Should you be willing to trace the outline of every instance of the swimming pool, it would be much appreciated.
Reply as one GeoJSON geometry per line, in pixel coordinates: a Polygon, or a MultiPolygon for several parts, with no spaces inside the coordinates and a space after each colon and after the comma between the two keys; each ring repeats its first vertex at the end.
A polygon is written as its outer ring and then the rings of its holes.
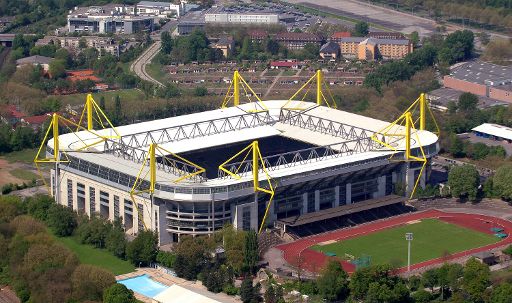
{"type": "Polygon", "coordinates": [[[139,276],[118,281],[118,283],[125,285],[127,288],[132,290],[147,297],[152,298],[169,287],[153,280],[146,274],[143,275],[139,276]]]}

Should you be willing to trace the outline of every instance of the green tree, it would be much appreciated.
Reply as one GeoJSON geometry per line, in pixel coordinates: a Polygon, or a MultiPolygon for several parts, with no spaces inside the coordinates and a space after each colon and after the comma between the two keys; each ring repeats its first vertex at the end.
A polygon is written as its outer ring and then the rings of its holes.
{"type": "Polygon", "coordinates": [[[420,42],[419,33],[417,31],[413,31],[410,35],[410,39],[414,46],[416,47],[419,43],[420,42]]]}
{"type": "Polygon", "coordinates": [[[211,241],[202,237],[182,237],[177,245],[175,250],[176,254],[176,259],[174,263],[174,269],[177,275],[188,280],[195,280],[200,272],[203,271],[204,267],[209,261],[209,254],[213,249],[211,241]]]}
{"type": "Polygon", "coordinates": [[[240,290],[240,296],[243,303],[257,303],[259,300],[259,285],[253,287],[253,283],[252,278],[248,277],[246,277],[242,282],[240,290]]]}
{"type": "Polygon", "coordinates": [[[320,295],[327,301],[334,301],[343,300],[347,296],[349,292],[348,285],[348,275],[343,269],[338,261],[334,260],[330,260],[327,265],[323,270],[317,280],[317,283],[320,295]]]}
{"type": "Polygon", "coordinates": [[[122,114],[123,116],[122,109],[121,100],[118,94],[115,98],[115,103],[113,117],[113,123],[117,125],[119,125],[122,119],[122,114]]]}
{"type": "Polygon", "coordinates": [[[437,269],[430,269],[428,270],[422,274],[422,282],[424,286],[430,288],[431,292],[433,292],[434,288],[438,286],[439,286],[439,282],[438,271],[437,269]]]}
{"type": "Polygon", "coordinates": [[[105,98],[106,97],[102,96],[101,95],[99,103],[99,107],[104,111],[106,110],[106,105],[105,98]]]}
{"type": "Polygon", "coordinates": [[[50,62],[49,66],[49,70],[50,74],[54,79],[63,78],[66,76],[66,61],[62,60],[55,59],[50,62]]]}
{"type": "Polygon", "coordinates": [[[274,285],[270,283],[264,295],[264,302],[269,303],[284,303],[283,292],[282,287],[279,285],[274,285]]]}
{"type": "Polygon", "coordinates": [[[493,189],[495,193],[504,199],[508,201],[512,199],[512,167],[511,163],[506,165],[503,165],[498,168],[493,178],[493,189]]]}
{"type": "Polygon", "coordinates": [[[71,281],[73,290],[73,297],[80,301],[84,301],[88,300],[93,301],[100,301],[103,297],[103,290],[115,284],[116,282],[114,275],[108,271],[92,265],[84,264],[80,264],[74,271],[71,277],[71,281]]]}
{"type": "Polygon", "coordinates": [[[205,96],[209,93],[208,92],[207,88],[203,86],[199,86],[194,89],[194,96],[205,96]]]}
{"type": "Polygon", "coordinates": [[[485,291],[490,284],[490,272],[489,267],[485,264],[481,263],[474,258],[470,258],[466,263],[464,267],[462,283],[462,288],[464,292],[468,297],[468,302],[483,302],[484,294],[485,291]]]}
{"type": "Polygon", "coordinates": [[[42,221],[46,221],[48,216],[48,211],[52,204],[56,203],[51,196],[45,195],[35,195],[37,196],[30,197],[25,200],[26,207],[29,214],[36,219],[42,221]]]}
{"type": "Polygon", "coordinates": [[[122,220],[116,219],[113,223],[113,225],[107,233],[105,241],[105,245],[106,249],[116,256],[123,259],[125,258],[127,242],[121,221],[122,220]]]}
{"type": "Polygon", "coordinates": [[[364,37],[368,35],[369,31],[369,28],[368,23],[367,23],[363,21],[360,21],[356,23],[354,29],[354,36],[360,37],[364,37]]]}
{"type": "Polygon", "coordinates": [[[151,231],[141,231],[134,240],[127,245],[126,252],[127,258],[135,265],[147,266],[151,263],[156,262],[156,256],[158,252],[158,239],[156,234],[151,231]]]}
{"type": "Polygon", "coordinates": [[[495,303],[509,303],[511,302],[512,294],[512,284],[508,283],[502,283],[493,289],[490,302],[495,303]]]}
{"type": "Polygon", "coordinates": [[[138,302],[134,295],[133,291],[128,289],[125,285],[119,283],[115,283],[104,291],[103,296],[103,303],[134,303],[138,302]]]}
{"type": "Polygon", "coordinates": [[[76,228],[77,224],[76,214],[70,208],[57,204],[52,204],[48,210],[47,221],[48,225],[57,236],[62,237],[70,236],[76,228]]]}
{"type": "Polygon", "coordinates": [[[173,46],[173,43],[172,38],[168,31],[164,31],[161,35],[161,49],[164,54],[170,54],[172,50],[173,46]]]}
{"type": "Polygon", "coordinates": [[[471,200],[474,201],[477,199],[478,191],[478,187],[480,183],[480,179],[479,174],[477,170],[474,166],[470,165],[464,165],[460,166],[453,166],[450,170],[448,177],[448,184],[451,190],[452,196],[458,198],[466,196],[471,200]]]}
{"type": "Polygon", "coordinates": [[[255,231],[251,230],[247,234],[245,238],[244,255],[244,266],[248,271],[249,273],[254,274],[256,270],[257,263],[259,260],[258,243],[258,239],[257,235],[255,231]]]}
{"type": "Polygon", "coordinates": [[[159,251],[156,258],[156,261],[161,265],[168,268],[174,268],[174,264],[176,259],[176,254],[169,252],[163,251],[159,251]]]}
{"type": "Polygon", "coordinates": [[[464,92],[459,96],[458,101],[458,109],[465,112],[472,112],[476,110],[477,108],[478,101],[478,97],[477,96],[473,94],[468,92],[464,92]]]}

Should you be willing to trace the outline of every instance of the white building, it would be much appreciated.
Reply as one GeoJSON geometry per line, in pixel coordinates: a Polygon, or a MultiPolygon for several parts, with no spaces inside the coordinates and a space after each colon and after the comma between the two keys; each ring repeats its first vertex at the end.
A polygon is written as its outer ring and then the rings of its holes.
{"type": "Polygon", "coordinates": [[[181,0],[180,4],[175,4],[168,2],[141,1],[135,6],[136,12],[134,12],[138,15],[161,16],[174,15],[178,17],[182,16],[185,12],[185,8],[186,2],[181,0]]]}
{"type": "Polygon", "coordinates": [[[205,23],[226,23],[249,24],[279,24],[279,15],[275,13],[269,12],[243,12],[226,10],[223,6],[219,7],[215,7],[209,10],[205,15],[205,23]]]}

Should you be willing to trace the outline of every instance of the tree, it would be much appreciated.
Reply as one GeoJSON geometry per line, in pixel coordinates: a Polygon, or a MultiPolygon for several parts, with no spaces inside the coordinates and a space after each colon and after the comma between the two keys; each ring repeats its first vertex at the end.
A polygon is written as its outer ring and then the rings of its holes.
{"type": "Polygon", "coordinates": [[[495,193],[501,197],[506,200],[512,200],[512,167],[511,163],[506,165],[503,165],[498,168],[493,178],[493,189],[495,193]]]}
{"type": "Polygon", "coordinates": [[[464,292],[468,297],[468,302],[483,302],[483,298],[484,292],[490,284],[490,272],[489,267],[485,264],[481,263],[474,258],[470,258],[466,263],[463,271],[462,288],[464,292]]]}
{"type": "Polygon", "coordinates": [[[158,239],[156,234],[151,231],[141,231],[134,240],[127,245],[126,254],[128,259],[135,265],[147,266],[151,263],[156,262],[156,256],[158,252],[158,239]]]}
{"type": "Polygon", "coordinates": [[[161,35],[161,49],[164,54],[170,54],[172,50],[173,43],[172,38],[168,31],[164,31],[161,35]]]}
{"type": "Polygon", "coordinates": [[[242,282],[240,290],[240,296],[243,303],[257,303],[259,300],[259,285],[255,286],[253,286],[253,282],[251,278],[250,277],[246,277],[242,282]]]}
{"type": "Polygon", "coordinates": [[[105,241],[105,246],[107,250],[111,252],[115,256],[124,259],[125,257],[127,242],[121,221],[122,220],[116,219],[113,223],[112,228],[108,232],[105,241]]]}
{"type": "Polygon", "coordinates": [[[416,47],[420,41],[419,35],[417,31],[413,31],[410,35],[410,39],[414,46],[416,47]]]}
{"type": "Polygon", "coordinates": [[[494,288],[492,293],[490,302],[497,303],[509,303],[512,297],[512,284],[508,283],[504,283],[494,288]]]}
{"type": "Polygon", "coordinates": [[[35,195],[37,196],[30,197],[25,200],[25,203],[27,207],[28,214],[29,214],[36,219],[42,221],[47,221],[48,211],[51,206],[55,201],[50,196],[46,195],[35,195]]]}
{"type": "Polygon", "coordinates": [[[194,96],[205,96],[209,93],[208,92],[207,88],[203,86],[199,86],[194,89],[194,96]]]}
{"type": "Polygon", "coordinates": [[[138,302],[134,295],[133,291],[128,289],[125,285],[119,283],[115,283],[106,289],[103,294],[103,303],[134,303],[138,302]]]}
{"type": "Polygon", "coordinates": [[[343,269],[338,261],[334,260],[330,260],[327,265],[322,272],[319,278],[317,279],[317,283],[320,295],[327,301],[334,301],[343,300],[348,294],[348,275],[343,269]]]}
{"type": "Polygon", "coordinates": [[[92,265],[84,264],[80,264],[74,271],[71,277],[71,281],[73,289],[73,297],[80,301],[90,300],[93,301],[98,301],[102,299],[104,290],[116,283],[114,275],[108,271],[92,265]]]}
{"type": "Polygon", "coordinates": [[[49,70],[50,74],[54,79],[63,78],[66,76],[66,64],[64,60],[55,59],[50,62],[49,66],[49,70]]]}
{"type": "Polygon", "coordinates": [[[156,261],[161,265],[168,268],[174,268],[174,264],[176,259],[176,254],[169,252],[163,251],[159,251],[156,258],[156,261]]]}
{"type": "Polygon", "coordinates": [[[471,112],[476,110],[477,108],[478,101],[479,101],[477,96],[473,94],[468,92],[464,92],[459,96],[458,101],[458,109],[465,112],[471,112]]]}
{"type": "Polygon", "coordinates": [[[283,291],[281,286],[277,285],[274,286],[271,282],[264,294],[264,302],[269,303],[283,303],[285,302],[283,296],[283,291]]]}
{"type": "Polygon", "coordinates": [[[422,274],[422,282],[424,286],[430,288],[431,292],[433,292],[434,288],[438,286],[439,284],[439,280],[438,273],[437,269],[430,269],[428,270],[422,274]]]}
{"type": "Polygon", "coordinates": [[[83,37],[81,38],[80,38],[78,46],[80,49],[84,49],[87,48],[87,42],[85,38],[83,37]]]}
{"type": "Polygon", "coordinates": [[[360,21],[356,23],[354,29],[354,36],[360,37],[364,37],[368,35],[369,31],[369,28],[368,23],[367,23],[363,21],[360,21]]]}
{"type": "Polygon", "coordinates": [[[258,238],[256,233],[253,229],[247,233],[245,238],[244,255],[244,266],[248,271],[249,273],[254,274],[256,270],[257,262],[259,261],[258,242],[258,238]]]}
{"type": "Polygon", "coordinates": [[[119,124],[122,118],[122,108],[121,101],[119,95],[116,95],[115,99],[115,103],[113,117],[113,123],[117,125],[119,124]]]}
{"type": "Polygon", "coordinates": [[[479,174],[477,170],[474,166],[465,164],[461,166],[453,166],[450,170],[448,177],[448,183],[453,197],[460,198],[466,196],[471,200],[474,201],[477,199],[478,191],[478,187],[480,183],[480,179],[479,174]]]}
{"type": "Polygon", "coordinates": [[[48,211],[47,220],[48,225],[53,231],[57,236],[62,237],[70,236],[76,228],[77,224],[76,216],[72,209],[66,207],[58,204],[52,204],[48,211]]]}
{"type": "Polygon", "coordinates": [[[99,105],[102,110],[105,111],[106,109],[105,97],[103,96],[100,97],[99,105]]]}
{"type": "Polygon", "coordinates": [[[202,271],[209,260],[209,254],[213,249],[211,240],[200,237],[182,237],[175,250],[176,254],[176,259],[174,263],[174,269],[177,275],[188,280],[195,280],[198,274],[202,271]]]}

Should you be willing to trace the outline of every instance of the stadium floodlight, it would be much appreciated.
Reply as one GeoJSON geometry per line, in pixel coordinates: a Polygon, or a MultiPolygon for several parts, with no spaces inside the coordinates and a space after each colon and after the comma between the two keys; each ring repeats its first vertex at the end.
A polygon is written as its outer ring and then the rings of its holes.
{"type": "Polygon", "coordinates": [[[408,242],[408,262],[407,269],[408,273],[410,271],[411,255],[411,243],[413,239],[413,233],[407,233],[406,232],[405,237],[408,242]]]}

